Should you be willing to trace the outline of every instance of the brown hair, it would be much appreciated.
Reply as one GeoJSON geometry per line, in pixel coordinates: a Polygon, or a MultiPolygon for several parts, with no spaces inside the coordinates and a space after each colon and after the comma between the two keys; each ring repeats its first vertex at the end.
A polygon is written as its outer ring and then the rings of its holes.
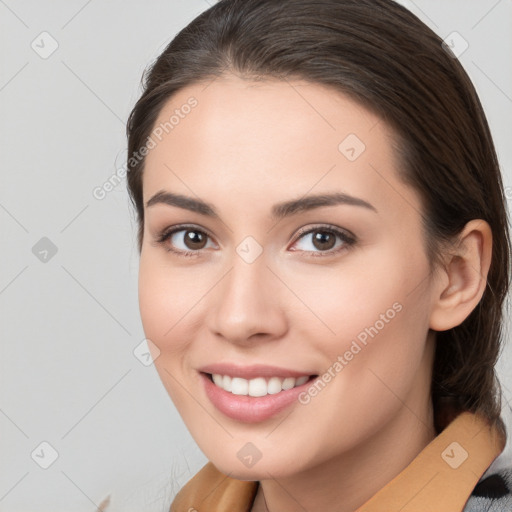
{"type": "Polygon", "coordinates": [[[501,391],[495,372],[502,333],[502,306],[508,290],[510,247],[505,196],[497,158],[487,121],[475,89],[460,63],[437,35],[412,13],[391,0],[222,0],[195,18],[173,39],[143,77],[143,93],[130,114],[127,125],[128,147],[128,186],[138,217],[138,243],[141,250],[144,219],[142,192],[143,158],[132,158],[145,144],[164,105],[174,93],[188,85],[212,79],[226,73],[236,74],[248,79],[298,79],[331,86],[380,116],[395,132],[397,150],[401,160],[400,177],[421,194],[426,249],[433,268],[438,263],[442,248],[448,245],[471,219],[483,219],[489,223],[493,237],[492,259],[486,287],[481,301],[461,325],[437,334],[432,390],[436,428],[438,433],[453,416],[445,416],[447,410],[480,412],[504,433],[505,427],[500,417],[501,391]]]}

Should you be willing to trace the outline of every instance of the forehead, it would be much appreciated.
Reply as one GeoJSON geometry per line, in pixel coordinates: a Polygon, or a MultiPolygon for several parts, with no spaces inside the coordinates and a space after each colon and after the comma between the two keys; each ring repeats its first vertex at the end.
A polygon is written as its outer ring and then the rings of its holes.
{"type": "Polygon", "coordinates": [[[398,179],[393,132],[380,118],[342,93],[328,86],[301,81],[250,81],[229,75],[181,89],[164,105],[153,128],[152,137],[155,146],[147,154],[143,181],[144,201],[162,189],[179,189],[186,194],[213,195],[222,190],[239,194],[241,203],[255,199],[293,197],[312,192],[319,193],[334,189],[372,199],[374,203],[384,204],[392,200],[411,204],[417,201],[412,190],[398,179]]]}

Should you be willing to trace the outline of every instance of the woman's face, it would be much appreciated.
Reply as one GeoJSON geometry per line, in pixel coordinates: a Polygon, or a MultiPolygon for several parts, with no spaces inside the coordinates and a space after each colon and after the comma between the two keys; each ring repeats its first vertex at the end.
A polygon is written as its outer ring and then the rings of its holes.
{"type": "Polygon", "coordinates": [[[145,219],[139,278],[140,309],[145,335],[152,342],[156,368],[166,389],[199,447],[220,470],[242,480],[289,475],[341,456],[371,456],[372,439],[402,435],[404,425],[422,428],[432,422],[429,392],[434,341],[428,334],[434,287],[424,249],[419,196],[398,178],[391,131],[379,118],[338,92],[315,83],[275,81],[251,82],[230,75],[182,89],[164,106],[155,125],[143,177],[145,219]]]}

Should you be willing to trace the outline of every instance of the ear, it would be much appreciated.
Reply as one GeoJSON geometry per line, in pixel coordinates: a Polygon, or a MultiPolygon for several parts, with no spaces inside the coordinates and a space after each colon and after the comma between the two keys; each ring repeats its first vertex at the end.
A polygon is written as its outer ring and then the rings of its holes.
{"type": "Polygon", "coordinates": [[[445,264],[443,268],[438,270],[439,278],[434,281],[430,322],[430,329],[437,331],[443,331],[460,325],[470,314],[480,301],[486,287],[492,252],[492,232],[488,223],[480,218],[468,222],[460,234],[454,250],[445,256],[445,264]]]}

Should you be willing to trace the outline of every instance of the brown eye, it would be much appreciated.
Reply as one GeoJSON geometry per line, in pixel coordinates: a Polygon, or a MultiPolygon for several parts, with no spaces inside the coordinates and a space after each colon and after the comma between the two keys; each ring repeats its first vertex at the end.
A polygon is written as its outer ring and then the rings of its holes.
{"type": "Polygon", "coordinates": [[[184,242],[188,249],[196,250],[203,249],[205,245],[207,239],[207,235],[197,230],[181,230],[185,232],[185,234],[183,238],[184,242]]]}
{"type": "MultiPolygon", "coordinates": [[[[325,256],[332,255],[342,250],[347,249],[355,244],[356,240],[355,236],[334,227],[329,227],[319,226],[301,233],[294,245],[295,248],[298,244],[300,250],[311,253],[312,256],[325,256]],[[338,239],[340,242],[336,243],[338,239]]],[[[292,249],[296,252],[297,248],[292,249]]]]}
{"type": "Polygon", "coordinates": [[[328,250],[333,248],[336,242],[336,238],[335,235],[329,232],[325,231],[315,231],[313,238],[313,244],[317,249],[322,250],[328,250]]]}
{"type": "Polygon", "coordinates": [[[169,251],[185,256],[191,256],[200,255],[202,250],[206,247],[209,240],[209,235],[203,231],[194,227],[181,226],[173,229],[164,231],[157,239],[157,242],[161,244],[169,251]]]}

